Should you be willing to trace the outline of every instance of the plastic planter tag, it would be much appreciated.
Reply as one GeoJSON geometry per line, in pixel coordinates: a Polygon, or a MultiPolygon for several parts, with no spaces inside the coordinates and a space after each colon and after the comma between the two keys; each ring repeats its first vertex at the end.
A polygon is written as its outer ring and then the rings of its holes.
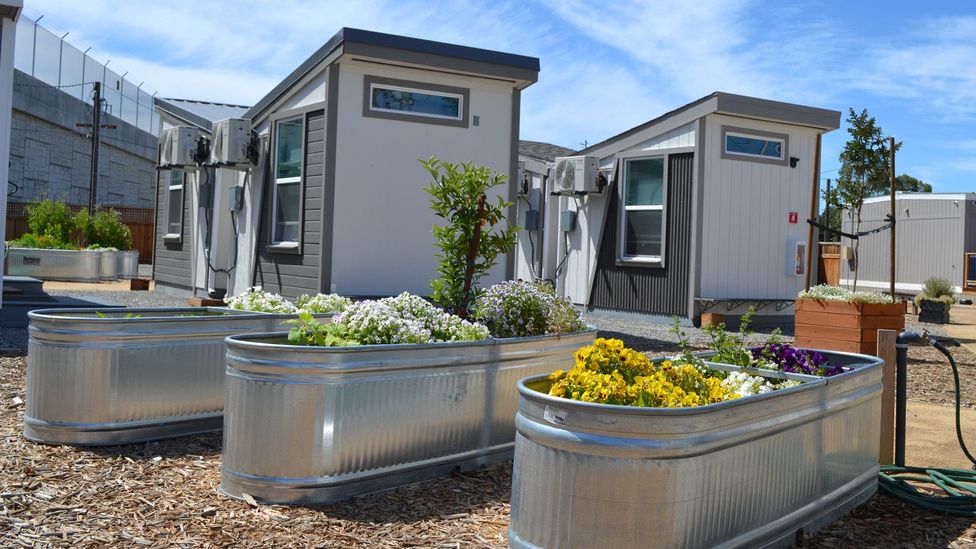
{"type": "Polygon", "coordinates": [[[568,412],[557,408],[554,408],[550,406],[546,406],[544,413],[544,419],[549,422],[555,424],[561,424],[565,421],[568,416],[568,412]]]}

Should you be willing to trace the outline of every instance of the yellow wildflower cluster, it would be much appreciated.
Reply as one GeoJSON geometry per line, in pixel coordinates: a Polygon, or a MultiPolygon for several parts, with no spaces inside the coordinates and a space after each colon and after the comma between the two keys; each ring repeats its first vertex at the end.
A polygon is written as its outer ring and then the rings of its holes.
{"type": "Polygon", "coordinates": [[[590,346],[583,347],[575,353],[575,366],[568,372],[556,371],[549,377],[553,382],[549,395],[588,402],[645,407],[690,407],[725,401],[739,396],[722,386],[720,379],[707,376],[692,364],[676,364],[667,360],[655,366],[644,354],[625,347],[621,340],[599,338],[590,346]]]}

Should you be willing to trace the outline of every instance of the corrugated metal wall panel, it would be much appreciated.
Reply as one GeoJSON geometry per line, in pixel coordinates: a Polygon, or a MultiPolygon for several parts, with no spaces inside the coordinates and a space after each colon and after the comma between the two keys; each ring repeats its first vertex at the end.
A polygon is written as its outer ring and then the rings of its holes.
{"type": "Polygon", "coordinates": [[[192,248],[190,230],[192,226],[192,212],[190,208],[188,185],[184,184],[183,203],[183,223],[182,238],[180,242],[167,242],[163,240],[167,229],[167,215],[169,171],[158,171],[157,176],[157,201],[155,231],[154,279],[159,282],[170,285],[186,288],[191,288],[191,261],[190,252],[192,248]]]}
{"type": "MultiPolygon", "coordinates": [[[[896,199],[896,291],[914,291],[927,279],[933,277],[946,278],[958,286],[962,284],[965,246],[965,201],[922,199],[918,200],[896,199]]],[[[858,289],[887,289],[889,282],[889,267],[890,232],[884,231],[861,237],[859,246],[858,289]]],[[[885,201],[863,205],[860,231],[867,231],[884,225],[891,206],[885,201]]],[[[841,285],[850,285],[853,280],[852,263],[841,261],[841,285]]],[[[846,211],[842,217],[844,232],[854,233],[854,222],[846,211]]],[[[842,237],[842,245],[854,247],[854,241],[842,237]]]]}
{"type": "Polygon", "coordinates": [[[260,237],[257,244],[258,254],[254,284],[262,286],[265,290],[275,292],[293,298],[304,293],[313,294],[329,290],[320,288],[321,201],[324,183],[325,115],[322,110],[309,113],[306,117],[306,144],[303,171],[303,207],[302,230],[303,237],[302,254],[269,253],[266,248],[270,239],[273,184],[267,184],[268,190],[264,199],[265,208],[262,213],[260,237]]]}
{"type": "Polygon", "coordinates": [[[620,193],[615,191],[609,199],[609,211],[600,244],[597,268],[589,305],[593,307],[652,314],[688,316],[689,264],[691,249],[692,196],[694,153],[672,154],[668,158],[667,226],[665,260],[665,268],[638,267],[617,265],[617,233],[620,193]]]}

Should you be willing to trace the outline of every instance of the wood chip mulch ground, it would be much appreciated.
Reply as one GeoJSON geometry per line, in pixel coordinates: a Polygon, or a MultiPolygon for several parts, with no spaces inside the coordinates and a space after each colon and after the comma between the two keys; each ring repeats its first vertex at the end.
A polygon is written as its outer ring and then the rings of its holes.
{"type": "MultiPolygon", "coordinates": [[[[294,507],[250,505],[218,494],[221,441],[219,433],[145,444],[96,448],[76,448],[32,444],[21,437],[24,408],[25,356],[1,356],[0,361],[0,546],[5,547],[319,547],[506,547],[512,463],[420,483],[334,505],[294,507]]],[[[973,519],[956,519],[906,506],[895,499],[879,495],[844,518],[802,542],[802,547],[976,547],[976,524],[973,519]]],[[[951,373],[938,356],[922,348],[911,349],[909,394],[913,399],[942,404],[951,403],[951,373]]],[[[976,357],[962,349],[955,351],[961,366],[967,406],[976,407],[976,357]]]]}

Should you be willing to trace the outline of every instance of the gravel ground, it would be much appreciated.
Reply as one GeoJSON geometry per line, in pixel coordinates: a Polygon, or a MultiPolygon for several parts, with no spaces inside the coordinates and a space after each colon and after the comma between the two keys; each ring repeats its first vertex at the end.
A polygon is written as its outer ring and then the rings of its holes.
{"type": "MultiPolygon", "coordinates": [[[[66,546],[77,547],[144,546],[210,547],[231,545],[245,547],[505,547],[510,505],[511,463],[407,486],[383,493],[325,506],[254,506],[219,495],[221,434],[207,434],[154,443],[89,449],[31,444],[20,436],[24,410],[25,356],[23,352],[0,358],[0,546],[66,546]]],[[[801,547],[976,547],[976,525],[972,519],[954,519],[909,507],[892,498],[880,494],[844,518],[802,541],[801,547]]],[[[619,337],[651,355],[677,352],[676,339],[667,326],[634,318],[589,314],[588,321],[600,328],[603,337],[619,337]]],[[[910,348],[909,398],[946,405],[952,401],[951,372],[932,348],[910,348]]],[[[99,292],[90,296],[138,306],[182,306],[171,298],[152,292],[99,292]]],[[[967,406],[976,408],[976,356],[962,349],[956,350],[967,406]]],[[[694,346],[704,348],[709,340],[699,329],[683,328],[694,346]]],[[[759,343],[767,336],[759,334],[752,340],[759,343]]]]}
{"type": "Polygon", "coordinates": [[[164,293],[153,291],[90,291],[82,292],[67,290],[46,290],[49,295],[62,296],[69,296],[84,299],[94,299],[115,302],[127,307],[139,308],[144,307],[188,307],[187,297],[175,297],[164,293]]]}

